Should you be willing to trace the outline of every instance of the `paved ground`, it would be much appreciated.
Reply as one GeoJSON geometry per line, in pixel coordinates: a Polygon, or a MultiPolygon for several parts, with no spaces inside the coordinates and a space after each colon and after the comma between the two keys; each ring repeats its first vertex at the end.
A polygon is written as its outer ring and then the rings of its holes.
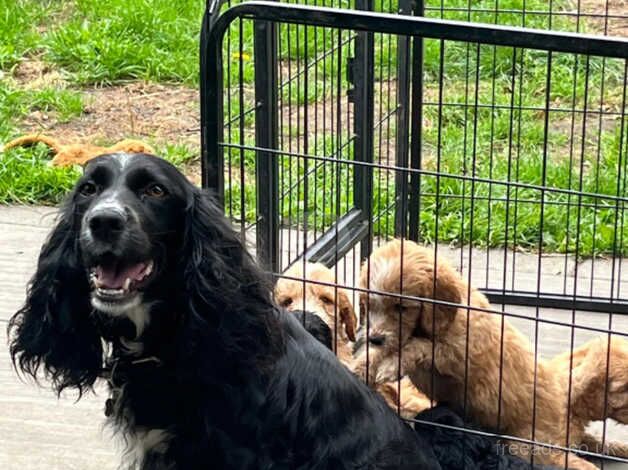
{"type": "Polygon", "coordinates": [[[69,394],[58,401],[52,390],[37,387],[30,382],[24,383],[18,380],[11,366],[6,349],[6,322],[10,316],[23,302],[25,286],[33,271],[39,250],[53,220],[54,211],[50,208],[14,208],[0,207],[0,321],[0,468],[8,470],[55,470],[59,469],[94,470],[112,470],[117,468],[119,460],[107,431],[102,425],[104,418],[102,410],[105,397],[104,391],[98,396],[88,396],[75,404],[75,397],[69,394]]]}
{"type": "MultiPolygon", "coordinates": [[[[77,403],[72,395],[63,396],[58,400],[52,392],[18,380],[9,362],[6,347],[6,323],[9,317],[23,302],[25,285],[33,271],[39,249],[53,221],[54,210],[49,208],[0,207],[0,337],[0,470],[53,470],[57,469],[106,470],[117,468],[119,458],[109,431],[102,425],[104,417],[102,411],[106,393],[100,388],[97,396],[87,396],[77,403]]],[[[597,295],[608,295],[612,278],[609,274],[611,261],[599,261],[591,268],[590,264],[576,266],[573,260],[549,257],[542,260],[543,274],[541,280],[544,290],[557,291],[570,286],[575,282],[578,293],[594,289],[597,295]],[[578,271],[578,282],[573,281],[578,271]]],[[[499,252],[493,252],[488,260],[486,252],[472,251],[470,255],[464,251],[461,264],[468,270],[469,259],[473,260],[471,274],[474,284],[479,285],[485,281],[486,266],[489,266],[489,286],[501,287],[504,261],[499,261],[499,252]]],[[[569,328],[541,324],[539,331],[538,341],[540,353],[546,357],[569,348],[569,328]]],[[[538,260],[534,255],[517,255],[517,273],[514,280],[518,286],[535,286],[537,281],[535,272],[538,260]]],[[[577,322],[602,328],[608,328],[608,315],[577,313],[577,322]]],[[[625,427],[609,422],[607,429],[608,436],[628,443],[628,431],[625,427]]],[[[571,313],[542,308],[538,316],[547,319],[570,320],[571,313]]],[[[340,267],[341,277],[352,283],[356,266],[349,256],[349,261],[340,267]]],[[[628,332],[628,318],[614,315],[612,330],[628,332]]],[[[521,319],[514,322],[533,338],[534,322],[521,319]]],[[[508,311],[534,317],[536,310],[510,307],[508,311]]],[[[575,338],[578,345],[593,334],[580,331],[575,338]]],[[[604,465],[605,469],[628,470],[628,464],[604,465]]],[[[444,254],[453,259],[459,259],[459,251],[444,254]]],[[[615,283],[614,292],[622,288],[624,293],[628,287],[615,283]]],[[[284,233],[284,248],[288,238],[296,238],[284,233]]],[[[508,274],[507,282],[513,282],[512,275],[508,274]]],[[[601,422],[593,429],[600,431],[601,422]]]]}

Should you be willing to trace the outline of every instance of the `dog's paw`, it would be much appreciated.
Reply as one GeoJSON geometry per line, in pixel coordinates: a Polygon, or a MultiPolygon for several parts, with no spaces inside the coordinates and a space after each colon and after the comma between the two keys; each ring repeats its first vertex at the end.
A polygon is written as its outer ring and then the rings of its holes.
{"type": "Polygon", "coordinates": [[[353,363],[349,365],[349,368],[353,374],[354,374],[363,381],[366,381],[367,376],[366,372],[367,372],[365,363],[356,361],[353,362],[353,363]]]}
{"type": "Polygon", "coordinates": [[[395,382],[399,380],[403,377],[403,363],[400,370],[399,362],[397,357],[390,357],[385,359],[381,362],[374,375],[374,384],[379,385],[389,382],[395,382]]]}

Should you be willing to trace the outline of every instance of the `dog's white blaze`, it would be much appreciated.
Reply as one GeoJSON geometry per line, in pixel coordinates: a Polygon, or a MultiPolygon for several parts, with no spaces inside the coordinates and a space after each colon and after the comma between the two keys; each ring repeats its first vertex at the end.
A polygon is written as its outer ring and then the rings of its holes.
{"type": "Polygon", "coordinates": [[[125,314],[136,326],[136,337],[140,336],[150,321],[150,317],[149,310],[145,304],[141,303],[138,306],[127,311],[125,314]]]}
{"type": "Polygon", "coordinates": [[[116,160],[119,164],[121,169],[124,169],[128,164],[131,159],[136,154],[122,153],[118,153],[114,155],[114,156],[116,160]]]}
{"type": "Polygon", "coordinates": [[[126,216],[125,210],[119,200],[119,196],[118,191],[115,191],[109,195],[96,203],[90,210],[89,214],[102,211],[110,211],[115,212],[124,217],[126,216]]]}

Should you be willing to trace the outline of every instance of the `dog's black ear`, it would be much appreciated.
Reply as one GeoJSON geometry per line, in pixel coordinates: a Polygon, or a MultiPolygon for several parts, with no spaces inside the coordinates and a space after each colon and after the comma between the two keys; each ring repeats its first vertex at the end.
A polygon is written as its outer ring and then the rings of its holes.
{"type": "Polygon", "coordinates": [[[224,302],[232,304],[235,299],[239,299],[244,289],[253,289],[260,281],[261,276],[257,267],[244,248],[240,239],[211,193],[194,188],[191,204],[187,211],[185,227],[183,252],[180,260],[183,264],[181,271],[192,310],[200,318],[208,319],[207,302],[218,307],[224,302]]]}
{"type": "Polygon", "coordinates": [[[100,338],[90,318],[91,311],[88,279],[80,261],[78,246],[79,222],[71,204],[66,205],[56,226],[41,250],[36,271],[30,283],[25,304],[11,319],[8,326],[11,356],[15,367],[37,379],[38,372],[43,368],[44,376],[50,379],[58,393],[69,387],[77,387],[80,395],[95,382],[102,365],[102,346],[100,338]]]}
{"type": "Polygon", "coordinates": [[[178,270],[183,286],[184,303],[188,310],[185,321],[186,328],[184,341],[191,345],[202,341],[221,351],[230,351],[234,356],[252,354],[271,347],[270,329],[275,317],[270,276],[264,274],[245,249],[239,235],[235,231],[210,193],[194,188],[187,212],[184,232],[183,249],[179,259],[180,266],[178,270]],[[208,337],[219,329],[221,334],[208,337]],[[198,338],[199,333],[206,337],[198,338]]]}

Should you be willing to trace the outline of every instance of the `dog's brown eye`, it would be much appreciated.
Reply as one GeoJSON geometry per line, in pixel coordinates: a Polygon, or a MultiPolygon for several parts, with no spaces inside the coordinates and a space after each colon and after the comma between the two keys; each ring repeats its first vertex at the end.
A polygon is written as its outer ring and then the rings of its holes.
{"type": "Polygon", "coordinates": [[[165,197],[167,193],[164,187],[158,184],[152,184],[145,189],[144,194],[150,197],[156,198],[160,198],[165,197]]]}
{"type": "Polygon", "coordinates": [[[87,182],[82,185],[81,185],[79,189],[79,193],[84,196],[89,196],[93,195],[97,192],[97,188],[98,189],[96,185],[90,182],[87,182]]]}
{"type": "Polygon", "coordinates": [[[330,297],[325,296],[321,296],[320,299],[323,303],[329,305],[333,304],[333,302],[330,297]]]}
{"type": "Polygon", "coordinates": [[[281,301],[281,306],[284,307],[288,307],[293,303],[293,299],[291,298],[286,298],[281,301]]]}
{"type": "Polygon", "coordinates": [[[401,304],[397,304],[395,307],[395,310],[399,313],[403,313],[408,307],[401,304]]]}

